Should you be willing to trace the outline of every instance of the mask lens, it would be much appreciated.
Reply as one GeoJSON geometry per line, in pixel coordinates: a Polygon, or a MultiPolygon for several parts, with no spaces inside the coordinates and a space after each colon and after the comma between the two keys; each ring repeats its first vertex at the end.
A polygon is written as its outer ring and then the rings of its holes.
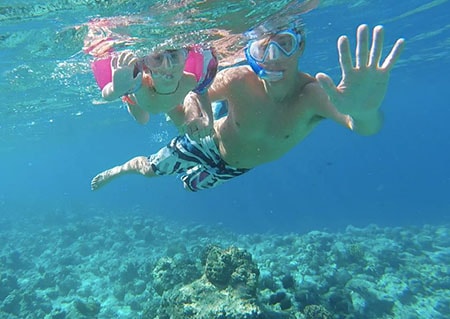
{"type": "Polygon", "coordinates": [[[268,45],[263,43],[264,40],[260,40],[258,41],[252,41],[249,45],[249,52],[250,54],[256,61],[261,62],[264,60],[266,51],[268,46],[268,45]]]}
{"type": "Polygon", "coordinates": [[[160,68],[163,64],[166,59],[172,66],[177,66],[185,63],[186,57],[187,57],[187,53],[186,49],[182,49],[178,50],[167,50],[163,52],[153,53],[147,55],[144,59],[144,63],[151,69],[160,68]]]}
{"type": "Polygon", "coordinates": [[[252,58],[256,61],[261,63],[265,61],[269,55],[270,49],[274,50],[278,50],[282,52],[289,57],[298,49],[299,45],[299,41],[298,37],[301,35],[294,34],[294,31],[283,31],[270,36],[260,40],[256,40],[249,42],[249,52],[252,58]],[[269,48],[272,46],[274,48],[269,48]]]}
{"type": "Polygon", "coordinates": [[[161,66],[163,62],[164,58],[164,57],[163,53],[151,53],[144,58],[144,62],[148,68],[157,68],[161,66]]]}
{"type": "Polygon", "coordinates": [[[276,43],[279,48],[287,55],[291,55],[295,50],[297,47],[297,40],[295,36],[292,33],[288,32],[282,32],[284,33],[279,33],[274,36],[272,40],[272,41],[276,43]]]}
{"type": "Polygon", "coordinates": [[[187,56],[187,53],[185,49],[182,49],[178,50],[169,50],[165,52],[165,57],[170,59],[173,65],[178,65],[184,64],[185,61],[187,56]]]}

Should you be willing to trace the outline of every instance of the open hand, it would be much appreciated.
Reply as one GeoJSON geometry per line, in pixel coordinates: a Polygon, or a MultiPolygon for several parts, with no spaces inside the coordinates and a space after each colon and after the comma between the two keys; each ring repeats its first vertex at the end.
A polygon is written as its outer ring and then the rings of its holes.
{"type": "Polygon", "coordinates": [[[122,95],[133,93],[141,86],[142,80],[142,72],[139,72],[135,78],[134,73],[135,66],[138,60],[138,58],[130,51],[123,51],[118,55],[113,57],[111,61],[112,74],[114,91],[122,95]]]}
{"type": "Polygon", "coordinates": [[[384,37],[384,31],[382,26],[376,26],[373,30],[373,36],[371,48],[369,52],[369,29],[367,25],[360,25],[357,30],[356,57],[356,63],[353,65],[349,42],[347,36],[341,36],[338,41],[339,60],[342,72],[342,77],[341,81],[337,87],[329,76],[323,73],[317,73],[316,78],[328,95],[332,103],[337,107],[340,112],[357,117],[366,113],[372,113],[380,107],[386,93],[389,80],[390,72],[398,59],[404,47],[405,42],[404,39],[398,39],[390,52],[382,63],[382,52],[384,37]]]}

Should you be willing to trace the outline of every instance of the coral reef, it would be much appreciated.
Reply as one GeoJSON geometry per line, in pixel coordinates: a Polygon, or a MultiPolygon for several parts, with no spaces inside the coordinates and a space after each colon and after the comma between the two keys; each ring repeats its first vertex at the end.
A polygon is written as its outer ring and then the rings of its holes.
{"type": "Polygon", "coordinates": [[[256,293],[259,271],[255,262],[253,262],[251,254],[246,251],[233,247],[222,249],[216,246],[211,246],[206,249],[206,257],[203,276],[199,279],[178,289],[174,289],[170,292],[164,294],[158,313],[158,319],[164,319],[168,318],[175,319],[202,319],[217,318],[240,319],[254,319],[263,318],[262,313],[256,302],[256,293]]]}
{"type": "Polygon", "coordinates": [[[332,317],[331,313],[322,306],[320,305],[309,305],[305,307],[304,311],[305,319],[332,319],[332,317]]]}
{"type": "Polygon", "coordinates": [[[9,225],[0,232],[0,318],[16,319],[29,318],[60,319],[108,319],[112,318],[131,319],[201,319],[212,318],[235,319],[284,319],[361,318],[370,319],[415,318],[419,312],[423,318],[446,319],[450,314],[450,247],[449,226],[435,226],[383,228],[371,225],[364,228],[348,227],[344,232],[334,233],[315,231],[305,234],[268,234],[240,235],[215,227],[200,225],[190,226],[171,224],[166,219],[126,214],[126,216],[96,216],[53,219],[49,225],[46,218],[20,221],[0,220],[0,225],[9,225]]]}
{"type": "Polygon", "coordinates": [[[253,262],[251,254],[246,251],[234,247],[230,247],[227,249],[220,249],[219,247],[213,246],[208,249],[204,274],[208,281],[220,289],[229,287],[235,290],[243,298],[255,298],[259,275],[259,270],[255,262],[253,262]]]}

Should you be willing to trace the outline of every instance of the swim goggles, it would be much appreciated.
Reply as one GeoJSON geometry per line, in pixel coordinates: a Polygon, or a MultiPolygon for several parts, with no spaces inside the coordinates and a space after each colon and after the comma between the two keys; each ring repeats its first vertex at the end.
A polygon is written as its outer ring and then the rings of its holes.
{"type": "Polygon", "coordinates": [[[259,63],[264,63],[268,58],[271,60],[278,60],[282,56],[280,53],[287,57],[292,56],[298,49],[302,39],[301,35],[293,30],[292,29],[288,29],[265,37],[261,39],[256,39],[249,41],[247,46],[248,54],[253,60],[259,63]]]}
{"type": "Polygon", "coordinates": [[[165,51],[151,53],[143,58],[142,59],[142,63],[150,69],[157,69],[163,67],[163,66],[168,68],[177,66],[184,65],[186,61],[188,53],[187,49],[183,48],[184,49],[168,50],[163,50],[165,51]]]}
{"type": "Polygon", "coordinates": [[[300,34],[291,29],[288,29],[263,38],[260,37],[256,39],[250,40],[244,51],[248,64],[257,75],[264,80],[273,81],[280,80],[283,76],[283,71],[270,71],[261,66],[269,57],[272,60],[279,60],[281,51],[286,57],[290,57],[299,49],[302,38],[300,34]]]}

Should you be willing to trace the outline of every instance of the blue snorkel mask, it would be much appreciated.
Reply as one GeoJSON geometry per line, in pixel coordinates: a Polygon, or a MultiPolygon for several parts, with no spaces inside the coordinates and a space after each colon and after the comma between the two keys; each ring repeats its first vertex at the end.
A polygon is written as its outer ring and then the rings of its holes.
{"type": "Polygon", "coordinates": [[[248,48],[247,46],[245,49],[245,55],[248,63],[252,69],[257,75],[259,77],[264,80],[271,81],[277,81],[283,78],[283,72],[281,71],[271,71],[265,70],[262,66],[257,63],[255,59],[250,56],[248,48]]]}
{"type": "Polygon", "coordinates": [[[275,33],[263,32],[261,34],[261,30],[254,29],[247,31],[246,36],[250,39],[244,51],[248,63],[254,72],[262,79],[270,81],[277,81],[283,78],[283,71],[270,71],[265,69],[262,65],[268,60],[277,60],[281,57],[290,57],[301,47],[302,39],[301,34],[292,29],[283,30],[275,33]]]}

